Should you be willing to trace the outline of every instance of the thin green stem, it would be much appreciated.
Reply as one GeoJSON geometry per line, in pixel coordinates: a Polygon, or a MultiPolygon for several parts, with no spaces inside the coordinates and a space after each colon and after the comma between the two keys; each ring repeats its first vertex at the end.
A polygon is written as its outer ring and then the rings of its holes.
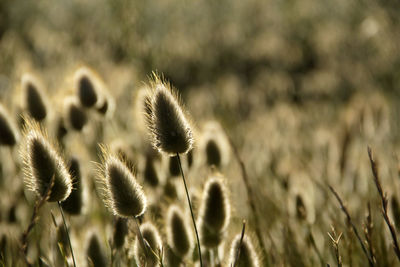
{"type": "Polygon", "coordinates": [[[182,167],[180,157],[178,152],[177,155],[180,170],[182,178],[184,185],[188,203],[189,205],[190,210],[193,224],[195,231],[198,247],[199,257],[200,261],[200,265],[201,267],[203,266],[201,250],[199,237],[197,228],[194,216],[191,202],[188,190],[182,167]]]}
{"type": "Polygon", "coordinates": [[[71,255],[73,260],[73,263],[74,267],[76,267],[76,264],[73,250],[70,238],[68,229],[65,218],[60,202],[59,201],[57,202],[61,213],[64,226],[66,232],[69,245],[71,251],[71,255]]]}

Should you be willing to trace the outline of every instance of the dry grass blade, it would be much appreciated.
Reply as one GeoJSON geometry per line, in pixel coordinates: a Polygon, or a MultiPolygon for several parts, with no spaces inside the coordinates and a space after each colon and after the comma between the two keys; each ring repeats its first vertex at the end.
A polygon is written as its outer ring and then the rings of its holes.
{"type": "Polygon", "coordinates": [[[237,252],[234,263],[233,263],[232,267],[236,267],[235,266],[239,259],[240,255],[240,249],[242,245],[243,240],[245,232],[246,221],[244,219],[243,221],[243,225],[242,229],[240,242],[238,251],[237,252]]]}
{"type": "Polygon", "coordinates": [[[342,210],[345,214],[347,219],[351,226],[359,242],[364,253],[368,260],[370,266],[375,266],[373,261],[372,261],[371,257],[368,252],[364,245],[364,244],[359,234],[355,225],[354,224],[348,211],[342,200],[338,194],[334,189],[332,186],[328,185],[330,190],[338,201],[342,210]]]}
{"type": "Polygon", "coordinates": [[[29,261],[27,257],[28,243],[28,238],[29,234],[35,225],[38,219],[38,214],[40,209],[46,202],[49,198],[51,193],[51,190],[54,184],[55,180],[55,176],[53,175],[51,179],[50,184],[42,198],[36,202],[33,213],[31,217],[30,223],[27,228],[23,233],[21,239],[21,252],[23,253],[25,262],[27,266],[31,266],[32,265],[29,261]]]}
{"type": "Polygon", "coordinates": [[[374,181],[381,199],[382,207],[382,214],[385,221],[390,231],[393,241],[393,248],[398,259],[400,262],[400,251],[398,243],[397,236],[395,229],[392,223],[389,218],[387,210],[388,204],[388,199],[386,193],[383,192],[383,189],[379,178],[377,164],[375,160],[373,158],[372,151],[370,147],[368,147],[368,154],[370,161],[371,165],[371,169],[373,174],[374,181]]]}

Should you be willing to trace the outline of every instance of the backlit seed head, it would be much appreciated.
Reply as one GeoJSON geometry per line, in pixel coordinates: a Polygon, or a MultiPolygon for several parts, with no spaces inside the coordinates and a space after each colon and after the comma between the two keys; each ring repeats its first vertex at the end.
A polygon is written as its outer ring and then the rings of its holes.
{"type": "Polygon", "coordinates": [[[10,146],[14,146],[18,141],[19,137],[16,127],[9,114],[2,104],[0,104],[0,145],[10,146]]]}
{"type": "Polygon", "coordinates": [[[202,243],[208,247],[215,247],[219,245],[223,238],[230,219],[230,206],[225,186],[221,178],[216,175],[212,175],[206,183],[200,208],[200,234],[202,243]]]}
{"type": "Polygon", "coordinates": [[[94,232],[90,237],[88,241],[87,250],[86,250],[88,266],[104,267],[108,266],[108,262],[107,257],[101,245],[97,235],[94,232]]]}
{"type": "Polygon", "coordinates": [[[89,108],[95,106],[99,99],[98,90],[96,87],[97,83],[95,75],[93,71],[86,67],[80,67],[75,73],[74,77],[77,94],[78,97],[82,106],[89,108]]]}
{"type": "Polygon", "coordinates": [[[27,73],[22,76],[22,81],[23,99],[23,104],[25,108],[33,119],[40,122],[46,118],[47,112],[45,96],[42,87],[41,82],[34,75],[27,73]]]}
{"type": "Polygon", "coordinates": [[[229,162],[230,151],[229,150],[229,143],[227,138],[221,126],[218,122],[214,121],[209,121],[204,125],[203,130],[202,136],[200,140],[199,147],[205,157],[205,163],[209,166],[214,166],[219,169],[224,166],[229,162]]]}
{"type": "Polygon", "coordinates": [[[186,153],[192,148],[193,142],[193,135],[189,121],[181,105],[176,91],[170,84],[165,82],[160,78],[154,74],[154,79],[151,83],[152,92],[147,100],[146,111],[148,127],[151,133],[153,145],[161,152],[171,155],[175,155],[178,153],[186,153]]]}
{"type": "Polygon", "coordinates": [[[69,165],[69,172],[72,178],[73,184],[73,189],[67,199],[65,200],[61,203],[63,210],[71,215],[77,215],[81,214],[83,207],[83,187],[82,183],[83,183],[81,175],[80,166],[79,161],[75,158],[71,158],[69,165]]]}
{"type": "Polygon", "coordinates": [[[54,175],[54,183],[48,201],[63,201],[70,195],[72,187],[72,180],[63,160],[59,154],[57,147],[51,144],[46,134],[37,123],[31,121],[27,121],[24,137],[25,143],[21,151],[24,161],[25,182],[29,188],[40,196],[44,196],[51,183],[52,178],[54,175]]]}
{"type": "Polygon", "coordinates": [[[240,267],[260,267],[259,258],[255,250],[250,238],[246,235],[244,237],[241,244],[241,241],[240,243],[241,238],[241,234],[238,234],[234,239],[231,245],[230,253],[230,257],[229,264],[234,264],[237,254],[237,253],[240,248],[240,252],[238,260],[235,266],[240,267]]]}
{"type": "Polygon", "coordinates": [[[168,245],[171,247],[175,254],[182,258],[187,256],[191,250],[192,246],[192,234],[188,226],[184,216],[180,209],[174,205],[169,208],[167,218],[167,233],[168,245]]]}
{"type": "Polygon", "coordinates": [[[213,166],[220,167],[221,163],[221,153],[219,148],[216,142],[212,139],[207,142],[206,147],[207,164],[210,166],[215,165],[213,166]]]}
{"type": "Polygon", "coordinates": [[[65,120],[72,129],[79,131],[81,131],[86,124],[88,120],[85,110],[80,106],[77,99],[73,97],[67,97],[64,102],[64,116],[65,120]]]}
{"type": "Polygon", "coordinates": [[[147,201],[142,188],[137,182],[135,176],[121,160],[121,159],[116,156],[109,153],[107,148],[102,147],[103,155],[103,163],[99,170],[100,174],[100,181],[103,187],[104,198],[106,206],[110,208],[113,213],[121,217],[137,217],[143,214],[146,209],[147,201]]]}
{"type": "Polygon", "coordinates": [[[149,155],[147,155],[146,158],[144,170],[143,174],[144,180],[147,183],[151,186],[153,187],[157,187],[159,184],[160,183],[159,178],[157,171],[155,167],[155,163],[153,157],[149,155]]]}
{"type": "Polygon", "coordinates": [[[139,240],[139,235],[136,235],[134,246],[134,256],[136,261],[139,266],[144,266],[153,267],[159,266],[159,261],[157,257],[151,252],[151,250],[157,255],[159,255],[159,252],[162,251],[162,244],[160,236],[156,228],[152,223],[146,222],[139,227],[142,233],[143,238],[147,243],[150,247],[149,249],[147,246],[147,258],[145,252],[142,247],[139,240]]]}
{"type": "Polygon", "coordinates": [[[116,220],[114,227],[113,237],[114,247],[117,249],[121,249],[123,246],[125,242],[125,239],[128,233],[128,228],[127,219],[119,217],[117,217],[116,220]]]}

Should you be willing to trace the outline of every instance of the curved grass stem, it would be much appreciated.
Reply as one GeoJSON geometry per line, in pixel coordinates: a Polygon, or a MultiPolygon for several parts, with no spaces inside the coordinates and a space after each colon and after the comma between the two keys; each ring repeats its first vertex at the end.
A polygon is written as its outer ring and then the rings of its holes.
{"type": "Polygon", "coordinates": [[[191,202],[188,190],[182,167],[180,158],[179,153],[177,153],[177,157],[181,174],[184,185],[188,203],[189,205],[190,210],[193,224],[195,231],[197,241],[199,257],[200,261],[200,265],[201,267],[203,266],[201,250],[200,242],[197,228],[194,216],[191,202]]]}
{"type": "Polygon", "coordinates": [[[64,226],[66,232],[69,245],[71,251],[71,255],[73,260],[73,263],[74,267],[76,267],[76,264],[73,250],[70,238],[68,229],[65,218],[60,202],[59,201],[57,202],[60,210],[60,214],[61,213],[64,226]]]}

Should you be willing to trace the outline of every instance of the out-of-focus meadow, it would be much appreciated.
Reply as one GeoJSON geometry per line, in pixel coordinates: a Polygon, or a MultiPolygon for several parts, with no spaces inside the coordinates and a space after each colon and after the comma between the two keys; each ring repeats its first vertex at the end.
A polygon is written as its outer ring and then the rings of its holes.
{"type": "MultiPolygon", "coordinates": [[[[167,156],[156,157],[154,165],[160,181],[157,186],[149,186],[145,180],[149,144],[139,89],[146,87],[153,71],[161,75],[177,89],[193,123],[195,142],[190,165],[186,155],[181,158],[197,218],[204,184],[216,169],[224,178],[231,206],[230,221],[218,250],[203,249],[208,266],[231,266],[230,248],[233,238],[242,231],[242,219],[246,220],[246,235],[251,239],[262,266],[399,266],[400,262],[392,243],[400,237],[400,3],[394,0],[375,1],[371,0],[245,0],[164,0],[90,0],[50,1],[0,0],[0,100],[17,126],[20,139],[14,147],[0,146],[0,266],[25,266],[20,247],[21,234],[28,227],[37,197],[25,187],[20,153],[24,138],[22,116],[29,117],[25,109],[21,80],[24,74],[32,73],[40,79],[46,96],[47,116],[40,124],[61,145],[66,163],[74,156],[80,163],[84,193],[82,214],[66,217],[78,266],[91,265],[87,259],[90,238],[94,232],[106,261],[117,266],[136,266],[133,251],[136,229],[130,230],[123,248],[116,252],[113,239],[116,218],[104,207],[96,180],[100,158],[99,144],[106,145],[132,163],[148,199],[149,207],[142,219],[156,224],[165,248],[170,246],[166,231],[166,209],[175,202],[189,215],[181,180],[175,178],[167,156]],[[65,99],[76,95],[74,72],[84,65],[96,72],[109,100],[106,114],[90,109],[83,108],[87,120],[81,130],[74,130],[65,111],[65,99]],[[391,233],[382,213],[382,199],[378,192],[367,151],[369,145],[378,164],[379,179],[387,206],[388,223],[393,226],[391,233]],[[220,157],[218,166],[211,167],[207,158],[207,143],[214,139],[220,157]],[[352,218],[348,221],[329,185],[337,192],[352,218]],[[244,162],[249,184],[245,186],[239,161],[244,162]],[[59,121],[64,121],[66,134],[60,138],[59,121]],[[250,204],[255,203],[256,215],[250,204]],[[168,191],[175,187],[176,195],[168,191]]],[[[28,259],[36,266],[61,266],[65,258],[71,264],[70,254],[63,254],[62,221],[56,203],[47,203],[39,210],[39,218],[29,236],[28,259]]],[[[186,266],[194,266],[198,254],[183,261],[186,266]]]]}

